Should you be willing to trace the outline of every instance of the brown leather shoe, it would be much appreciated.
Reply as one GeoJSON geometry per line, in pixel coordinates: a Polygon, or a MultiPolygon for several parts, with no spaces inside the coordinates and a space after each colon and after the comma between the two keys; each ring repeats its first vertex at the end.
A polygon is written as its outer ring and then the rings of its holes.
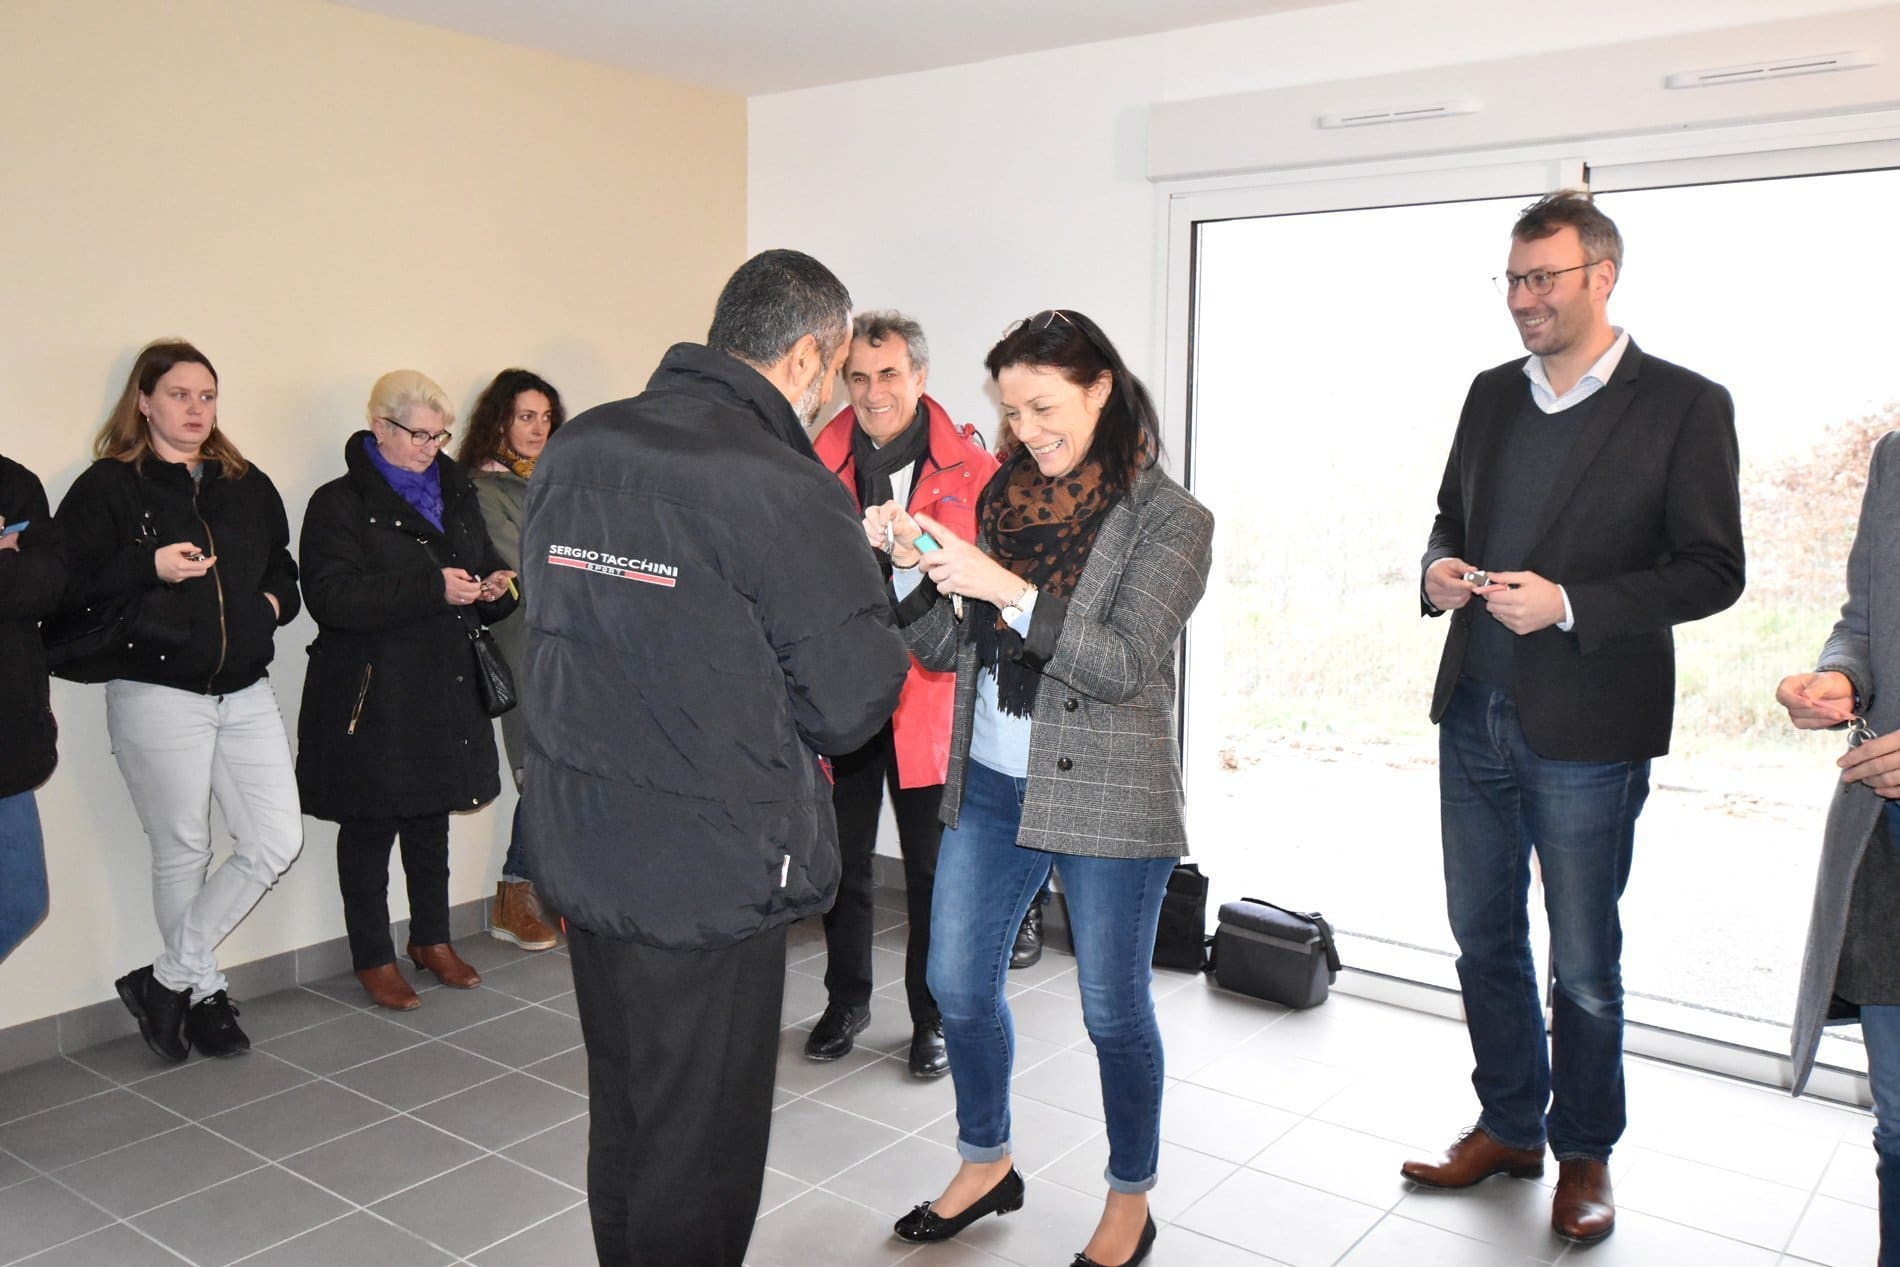
{"type": "Polygon", "coordinates": [[[524,950],[539,951],[553,948],[558,940],[556,933],[543,919],[539,902],[530,883],[500,881],[491,913],[491,936],[515,944],[524,950]]]}
{"type": "Polygon", "coordinates": [[[1571,1159],[1559,1161],[1559,1176],[1552,1205],[1552,1229],[1559,1237],[1577,1244],[1589,1244],[1602,1240],[1614,1230],[1615,1212],[1611,1182],[1606,1163],[1587,1159],[1571,1159]]]}
{"type": "Polygon", "coordinates": [[[413,1010],[421,1006],[421,1000],[403,976],[395,963],[391,962],[371,969],[357,971],[355,975],[375,1004],[388,1009],[400,1011],[413,1010]]]}
{"type": "Polygon", "coordinates": [[[1453,1189],[1469,1187],[1492,1175],[1503,1173],[1516,1178],[1539,1178],[1543,1172],[1543,1149],[1526,1150],[1507,1147],[1475,1125],[1461,1135],[1438,1161],[1408,1161],[1402,1164],[1401,1173],[1404,1178],[1427,1187],[1453,1189]]]}
{"type": "Polygon", "coordinates": [[[411,942],[407,947],[407,954],[417,967],[430,971],[444,985],[465,990],[480,985],[481,977],[473,967],[460,958],[451,944],[446,942],[434,945],[417,945],[411,942]]]}

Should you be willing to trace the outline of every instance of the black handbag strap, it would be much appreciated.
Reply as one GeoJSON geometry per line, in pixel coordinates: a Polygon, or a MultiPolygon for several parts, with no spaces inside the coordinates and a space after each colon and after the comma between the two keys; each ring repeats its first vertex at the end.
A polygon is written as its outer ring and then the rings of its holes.
{"type": "Polygon", "coordinates": [[[1342,963],[1336,947],[1333,928],[1323,915],[1317,912],[1299,912],[1259,898],[1243,897],[1244,901],[1271,908],[1313,924],[1319,933],[1329,972],[1336,976],[1341,969],[1342,963]]]}
{"type": "Polygon", "coordinates": [[[1336,977],[1343,965],[1336,947],[1333,929],[1329,922],[1318,911],[1306,914],[1316,925],[1320,933],[1329,973],[1336,977]]]}
{"type": "MultiPolygon", "coordinates": [[[[451,607],[451,611],[455,616],[469,642],[475,642],[492,637],[486,625],[478,619],[472,624],[465,618],[469,608],[451,607]]],[[[438,569],[444,569],[450,565],[443,563],[441,554],[429,538],[417,532],[414,538],[438,569]]]]}
{"type": "Polygon", "coordinates": [[[135,544],[143,544],[147,541],[158,542],[159,534],[150,505],[145,493],[145,479],[137,463],[133,467],[133,479],[134,495],[138,502],[140,513],[140,520],[135,526],[136,537],[135,544]]]}

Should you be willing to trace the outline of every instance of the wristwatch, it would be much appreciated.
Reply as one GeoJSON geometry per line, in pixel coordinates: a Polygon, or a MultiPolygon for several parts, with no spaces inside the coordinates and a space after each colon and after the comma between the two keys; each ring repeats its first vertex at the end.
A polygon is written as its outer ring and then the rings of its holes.
{"type": "Polygon", "coordinates": [[[1028,585],[1013,599],[1000,609],[1000,615],[1006,623],[1013,623],[1024,615],[1029,601],[1038,591],[1036,586],[1028,585]]]}

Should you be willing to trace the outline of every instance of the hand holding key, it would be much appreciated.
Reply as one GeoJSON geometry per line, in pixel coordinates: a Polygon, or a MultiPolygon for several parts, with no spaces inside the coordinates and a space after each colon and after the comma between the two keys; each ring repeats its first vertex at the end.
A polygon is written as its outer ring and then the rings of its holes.
{"type": "Polygon", "coordinates": [[[1878,736],[1862,717],[1855,715],[1849,719],[1850,749],[1836,762],[1843,770],[1843,783],[1861,783],[1885,799],[1900,799],[1900,731],[1884,736],[1878,736]]]}

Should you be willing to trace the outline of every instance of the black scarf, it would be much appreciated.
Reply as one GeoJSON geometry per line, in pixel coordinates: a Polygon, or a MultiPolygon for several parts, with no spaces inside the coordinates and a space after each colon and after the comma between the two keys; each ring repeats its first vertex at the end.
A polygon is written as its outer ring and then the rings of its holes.
{"type": "Polygon", "coordinates": [[[902,432],[880,447],[874,446],[861,424],[854,422],[851,441],[856,474],[856,490],[863,508],[882,505],[894,499],[894,492],[891,475],[917,463],[929,450],[929,436],[927,411],[921,399],[910,425],[902,432]]]}
{"type": "MultiPolygon", "coordinates": [[[[994,475],[980,497],[978,516],[980,532],[994,560],[1046,594],[1066,599],[1076,588],[1103,521],[1122,493],[1121,483],[1107,479],[1099,463],[1091,459],[1067,474],[1045,478],[1026,449],[1019,449],[994,475]]],[[[972,618],[978,663],[997,673],[998,707],[1007,715],[1030,717],[1042,674],[1040,668],[1021,661],[1022,637],[1002,621],[999,609],[989,603],[973,602],[972,618]]]]}

